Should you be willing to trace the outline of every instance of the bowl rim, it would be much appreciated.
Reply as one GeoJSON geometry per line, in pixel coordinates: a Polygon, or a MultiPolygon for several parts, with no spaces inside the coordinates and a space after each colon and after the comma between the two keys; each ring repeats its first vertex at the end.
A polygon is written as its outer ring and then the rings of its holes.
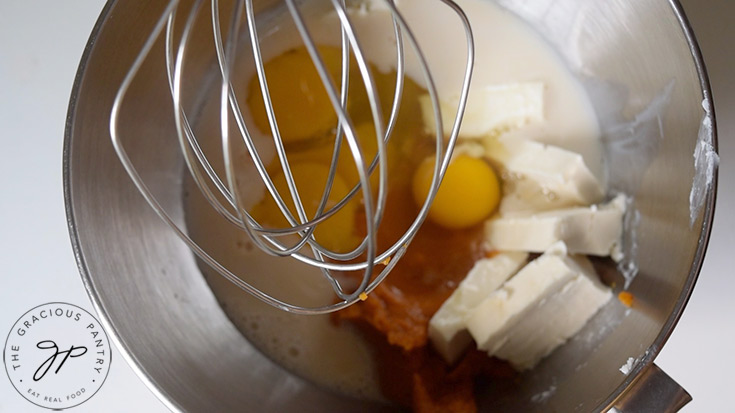
{"type": "MultiPolygon", "coordinates": [[[[85,289],[104,329],[109,332],[109,338],[115,344],[121,355],[137,376],[165,407],[172,411],[181,412],[185,411],[146,371],[140,363],[114,325],[97,291],[88,268],[86,258],[82,250],[73,204],[70,157],[80,89],[97,39],[109,17],[118,0],[108,0],[96,21],[83,51],[73,84],[66,116],[62,156],[63,190],[66,216],[70,239],[77,266],[85,289]]],[[[691,268],[684,286],[672,310],[653,343],[646,349],[642,358],[633,368],[624,381],[603,401],[595,408],[599,411],[608,411],[630,389],[643,371],[650,366],[671,335],[683,312],[690,298],[702,268],[712,229],[718,186],[718,165],[714,164],[712,182],[707,189],[704,205],[701,231],[691,268]]],[[[690,23],[679,0],[668,0],[688,44],[700,83],[700,89],[704,98],[702,105],[705,111],[710,114],[712,125],[708,136],[714,151],[718,154],[717,123],[710,81],[702,53],[690,23]]]]}
{"type": "MultiPolygon", "coordinates": [[[[718,165],[715,163],[711,183],[708,187],[704,207],[702,225],[697,247],[689,275],[672,311],[660,330],[659,334],[621,384],[600,406],[608,406],[603,410],[609,410],[625,394],[628,389],[632,389],[635,382],[642,372],[653,364],[654,360],[670,337],[682,314],[690,298],[703,265],[711,234],[716,202],[718,181],[718,165]]],[[[710,115],[712,126],[708,137],[715,152],[718,153],[717,127],[715,110],[709,77],[700,47],[680,0],[669,0],[670,5],[679,22],[680,27],[687,41],[700,82],[700,88],[703,96],[702,109],[710,115]]]]}
{"type": "Polygon", "coordinates": [[[66,117],[62,155],[62,174],[64,199],[68,229],[73,251],[82,282],[100,322],[122,357],[135,374],[164,406],[172,412],[181,412],[185,411],[149,374],[133,353],[111,319],[95,286],[87,265],[87,261],[82,249],[74,212],[71,177],[71,151],[75,120],[77,113],[77,104],[80,94],[80,90],[96,41],[118,0],[107,0],[96,21],[83,51],[73,84],[66,117]]]}

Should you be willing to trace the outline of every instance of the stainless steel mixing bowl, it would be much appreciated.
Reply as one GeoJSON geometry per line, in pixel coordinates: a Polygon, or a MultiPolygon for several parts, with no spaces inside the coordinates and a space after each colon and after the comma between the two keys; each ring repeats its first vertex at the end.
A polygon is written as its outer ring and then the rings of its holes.
{"type": "MultiPolygon", "coordinates": [[[[676,409],[688,400],[688,395],[652,364],[654,359],[679,319],[700,270],[713,216],[715,184],[705,193],[705,204],[692,228],[689,222],[689,195],[694,172],[692,156],[703,114],[702,103],[705,96],[711,96],[701,56],[678,2],[658,0],[501,0],[501,4],[529,20],[585,78],[599,79],[627,90],[624,112],[630,115],[638,112],[673,80],[673,89],[661,118],[664,137],[653,160],[638,180],[637,206],[641,216],[638,233],[640,273],[630,287],[637,303],[629,315],[617,301],[607,306],[582,333],[518,382],[494,391],[479,389],[483,404],[504,411],[593,411],[616,406],[619,410],[642,411],[676,409]],[[618,370],[630,357],[637,361],[627,376],[618,370]]],[[[64,155],[64,186],[71,237],[83,281],[108,332],[138,374],[170,409],[195,412],[214,411],[292,411],[307,412],[390,409],[361,403],[327,392],[287,372],[256,351],[233,326],[216,302],[191,253],[158,218],[135,189],[112,150],[108,129],[110,109],[119,85],[165,2],[108,2],[92,34],[80,66],[70,104],[64,155]]],[[[182,162],[172,139],[151,139],[175,133],[162,59],[145,64],[130,93],[135,103],[121,115],[121,123],[133,161],[167,210],[182,224],[182,162]]],[[[203,63],[194,68],[204,74],[213,67],[203,63]]],[[[275,2],[255,2],[263,8],[275,2]]],[[[712,112],[711,99],[704,104],[712,112]]],[[[709,137],[714,141],[714,126],[709,137]]]]}

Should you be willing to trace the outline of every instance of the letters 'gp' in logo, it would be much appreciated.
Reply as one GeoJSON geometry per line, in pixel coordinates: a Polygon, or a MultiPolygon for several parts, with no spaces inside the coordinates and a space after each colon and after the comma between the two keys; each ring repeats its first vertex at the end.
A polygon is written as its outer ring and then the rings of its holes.
{"type": "Polygon", "coordinates": [[[107,335],[96,318],[83,309],[71,304],[56,302],[41,305],[30,310],[18,319],[9,333],[4,347],[3,360],[8,377],[15,388],[25,399],[38,406],[56,410],[60,410],[76,406],[91,398],[100,388],[108,375],[111,359],[111,351],[107,335]]]}

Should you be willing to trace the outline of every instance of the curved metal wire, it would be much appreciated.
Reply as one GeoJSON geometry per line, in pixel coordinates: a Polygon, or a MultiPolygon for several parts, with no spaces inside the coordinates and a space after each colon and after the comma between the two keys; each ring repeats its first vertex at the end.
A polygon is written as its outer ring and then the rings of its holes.
{"type": "Polygon", "coordinates": [[[285,0],[285,5],[320,78],[338,120],[328,175],[315,212],[310,216],[307,212],[295,181],[271,99],[261,49],[253,0],[235,0],[226,34],[222,29],[219,0],[211,0],[212,42],[220,75],[220,131],[224,176],[219,175],[201,147],[182,102],[182,85],[185,79],[184,64],[197,17],[202,13],[204,0],[195,0],[189,8],[177,41],[174,31],[181,0],[171,0],[153,29],[122,83],[113,105],[110,123],[111,140],[120,160],[131,179],[148,204],[182,241],[203,261],[235,285],[266,303],[285,311],[302,314],[321,314],[339,310],[358,301],[377,287],[400,260],[427,215],[449,162],[458,134],[467,99],[474,61],[474,44],[468,18],[452,0],[440,0],[458,17],[466,32],[467,57],[459,102],[449,138],[445,141],[437,91],[425,57],[413,33],[392,0],[383,0],[393,19],[396,54],[396,81],[388,120],[384,120],[376,84],[363,48],[356,33],[344,0],[329,0],[341,27],[341,71],[338,90],[313,39],[299,4],[294,0],[285,0]],[[284,302],[241,279],[214,259],[179,227],[152,194],[128,156],[118,130],[120,108],[131,84],[165,27],[166,73],[174,109],[174,118],[179,146],[189,174],[211,207],[233,225],[245,232],[261,250],[270,255],[291,257],[305,264],[319,268],[338,298],[338,302],[318,307],[303,307],[284,302]],[[394,130],[404,86],[406,40],[416,56],[433,106],[435,128],[436,158],[430,190],[416,217],[407,230],[394,244],[382,251],[377,251],[377,232],[385,210],[388,176],[386,147],[394,130]],[[233,69],[241,48],[237,44],[246,29],[280,170],[269,172],[247,127],[232,80],[233,69]],[[238,184],[237,161],[233,149],[236,141],[244,145],[266,190],[288,223],[286,228],[266,228],[247,212],[238,184]],[[313,235],[316,228],[347,205],[360,193],[365,217],[366,234],[357,247],[346,253],[333,251],[320,244],[313,235]],[[368,101],[376,137],[377,154],[367,160],[347,108],[350,79],[350,56],[354,58],[368,101]],[[328,207],[343,144],[349,149],[359,180],[339,201],[328,207]],[[346,293],[335,273],[362,271],[358,288],[346,293]],[[273,182],[271,173],[281,173],[286,181],[288,194],[282,194],[273,182]],[[370,178],[374,173],[378,174],[377,196],[373,196],[370,178]],[[376,264],[386,265],[376,274],[376,264]],[[293,212],[284,198],[293,202],[293,212]]]}

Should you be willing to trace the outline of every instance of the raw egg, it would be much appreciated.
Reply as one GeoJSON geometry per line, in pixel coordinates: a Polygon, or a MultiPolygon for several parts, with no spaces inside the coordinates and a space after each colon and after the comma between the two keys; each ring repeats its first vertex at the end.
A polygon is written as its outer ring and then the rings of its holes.
{"type": "MultiPolygon", "coordinates": [[[[281,137],[285,143],[299,141],[323,135],[334,129],[337,123],[337,116],[325,90],[324,85],[306,49],[302,48],[293,49],[270,60],[264,64],[264,68],[274,112],[281,137]]],[[[254,123],[261,132],[271,134],[271,129],[264,105],[258,77],[253,75],[249,84],[247,101],[254,123]]],[[[337,85],[340,78],[341,53],[337,48],[320,47],[319,52],[337,85]]]]}
{"type": "MultiPolygon", "coordinates": [[[[357,202],[351,201],[329,218],[318,224],[314,234],[317,241],[327,249],[341,253],[348,252],[359,244],[359,239],[354,233],[354,224],[357,202]]],[[[291,170],[302,203],[308,217],[313,218],[321,200],[329,171],[329,166],[323,163],[311,162],[300,162],[291,164],[291,170]]],[[[267,225],[281,228],[290,226],[275,202],[270,195],[266,195],[264,199],[252,209],[251,214],[259,221],[267,225]]],[[[335,205],[350,191],[342,176],[335,175],[333,185],[325,208],[325,212],[335,205]]],[[[273,182],[290,211],[298,221],[295,206],[290,194],[284,173],[280,171],[273,178],[273,182]]]]}
{"type": "MultiPolygon", "coordinates": [[[[467,228],[478,224],[488,218],[498,205],[501,194],[500,187],[497,176],[488,163],[481,159],[465,155],[460,155],[451,160],[433,203],[430,208],[428,218],[433,222],[448,229],[458,229],[467,228]]],[[[434,170],[435,157],[431,157],[421,163],[414,174],[412,188],[415,201],[419,205],[423,204],[429,192],[434,170]]]]}

